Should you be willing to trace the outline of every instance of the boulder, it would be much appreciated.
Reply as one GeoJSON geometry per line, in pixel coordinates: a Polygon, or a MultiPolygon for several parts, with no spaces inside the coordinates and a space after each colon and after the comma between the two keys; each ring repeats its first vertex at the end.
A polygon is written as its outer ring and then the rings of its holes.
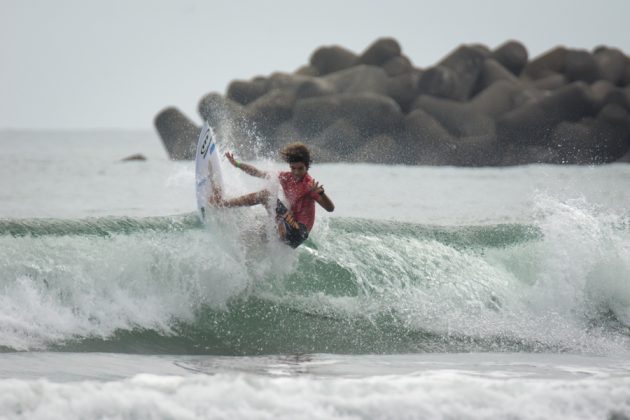
{"type": "Polygon", "coordinates": [[[417,89],[418,93],[443,98],[454,98],[458,97],[459,79],[457,75],[454,71],[447,67],[438,65],[428,69],[421,74],[418,81],[417,89]]]}
{"type": "Polygon", "coordinates": [[[571,164],[590,163],[592,150],[597,147],[598,140],[593,134],[592,124],[587,124],[580,122],[574,122],[562,121],[553,130],[550,143],[559,151],[558,161],[552,163],[562,164],[567,163],[571,164]]]}
{"type": "Polygon", "coordinates": [[[515,83],[519,80],[515,76],[498,62],[491,58],[484,60],[483,65],[474,89],[473,92],[473,96],[487,88],[489,86],[498,81],[502,80],[515,83]]]}
{"type": "Polygon", "coordinates": [[[599,74],[597,63],[594,57],[588,51],[582,50],[570,50],[566,53],[564,73],[569,81],[583,81],[587,83],[591,83],[598,79],[599,74]]]}
{"type": "Polygon", "coordinates": [[[617,163],[630,163],[630,150],[620,158],[615,161],[617,163]]]}
{"type": "Polygon", "coordinates": [[[246,106],[246,114],[250,121],[253,122],[257,132],[267,137],[276,130],[279,125],[283,122],[291,119],[296,97],[294,93],[290,91],[280,90],[272,90],[246,106]]]}
{"type": "Polygon", "coordinates": [[[613,104],[619,106],[629,112],[630,112],[630,97],[624,89],[613,85],[606,81],[601,81],[602,83],[608,83],[608,89],[604,86],[601,91],[596,90],[596,85],[601,86],[598,82],[594,83],[591,88],[592,95],[595,100],[595,105],[597,112],[607,105],[613,104]]]}
{"type": "Polygon", "coordinates": [[[563,74],[565,67],[565,62],[568,51],[568,49],[564,47],[557,47],[535,58],[526,65],[523,71],[523,75],[528,78],[534,80],[544,78],[551,74],[563,74]]]}
{"type": "Polygon", "coordinates": [[[409,164],[420,164],[429,165],[448,164],[453,162],[452,155],[455,141],[445,128],[433,117],[421,109],[415,109],[405,117],[403,135],[400,141],[400,163],[409,164]]]}
{"type": "Polygon", "coordinates": [[[354,162],[364,162],[380,164],[394,164],[399,163],[398,145],[392,137],[387,135],[379,135],[370,139],[362,146],[351,155],[350,160],[354,162]]]}
{"type": "Polygon", "coordinates": [[[630,94],[629,96],[630,90],[621,88],[614,86],[613,88],[606,92],[601,102],[597,104],[599,109],[601,109],[605,106],[609,104],[614,104],[620,106],[630,113],[630,94]]]}
{"type": "Polygon", "coordinates": [[[339,46],[327,46],[319,48],[311,55],[310,64],[317,72],[317,74],[321,76],[349,68],[356,64],[357,56],[352,52],[339,46]]]}
{"type": "Polygon", "coordinates": [[[337,72],[324,77],[323,80],[333,86],[337,93],[355,94],[362,93],[373,93],[385,95],[387,92],[388,77],[385,71],[380,67],[368,65],[358,65],[346,70],[337,72]]]}
{"type": "Polygon", "coordinates": [[[322,150],[329,150],[332,154],[329,158],[330,161],[340,161],[345,160],[350,156],[365,143],[365,138],[362,136],[360,131],[355,125],[345,118],[341,118],[326,128],[317,136],[310,140],[309,144],[317,147],[322,150]]]}
{"type": "Polygon", "coordinates": [[[198,107],[198,111],[202,118],[208,121],[218,135],[223,139],[229,139],[233,146],[238,147],[238,152],[241,157],[249,159],[255,155],[255,151],[251,144],[257,140],[251,135],[255,128],[247,116],[245,108],[239,104],[217,93],[211,93],[204,96],[199,102],[198,107]]]}
{"type": "Polygon", "coordinates": [[[269,86],[269,90],[295,90],[299,86],[306,81],[314,80],[313,77],[309,76],[300,75],[281,72],[272,73],[268,79],[269,86]]]}
{"type": "Polygon", "coordinates": [[[357,60],[357,64],[364,64],[376,66],[381,66],[393,58],[401,54],[401,47],[395,39],[391,38],[381,38],[377,40],[366,49],[357,60]]]}
{"type": "Polygon", "coordinates": [[[230,125],[244,118],[244,108],[236,102],[217,93],[210,93],[201,98],[198,104],[198,111],[201,117],[208,122],[213,128],[218,129],[226,125],[230,125]]]}
{"type": "Polygon", "coordinates": [[[621,82],[625,68],[628,62],[628,58],[618,49],[603,47],[597,47],[595,50],[593,55],[598,69],[598,73],[601,79],[605,80],[615,85],[621,82]]]}
{"type": "Polygon", "coordinates": [[[438,64],[441,66],[450,69],[456,76],[456,84],[454,89],[448,99],[464,100],[468,99],[472,94],[479,76],[482,70],[486,56],[476,48],[466,45],[462,45],[451,53],[438,64]]]}
{"type": "Polygon", "coordinates": [[[588,86],[581,82],[575,82],[556,90],[536,101],[529,102],[501,116],[497,121],[498,139],[502,142],[512,142],[522,145],[537,145],[544,144],[554,126],[563,121],[577,121],[584,117],[593,115],[595,108],[588,86]]]}
{"type": "Polygon", "coordinates": [[[402,123],[403,115],[401,109],[393,99],[385,96],[368,93],[360,94],[346,94],[317,97],[298,100],[294,108],[293,123],[303,135],[314,137],[338,119],[344,118],[361,130],[362,135],[366,136],[394,130],[402,123]]]}
{"type": "Polygon", "coordinates": [[[227,92],[227,98],[236,102],[242,105],[245,105],[253,101],[268,92],[270,88],[268,80],[262,77],[258,77],[250,81],[236,80],[229,84],[227,92]]]}
{"type": "Polygon", "coordinates": [[[413,66],[410,60],[406,56],[401,55],[393,57],[383,64],[382,67],[385,71],[388,76],[391,77],[398,76],[404,74],[409,73],[413,71],[413,66]]]}
{"type": "Polygon", "coordinates": [[[388,79],[387,84],[387,95],[396,101],[399,105],[404,113],[408,113],[414,100],[415,100],[417,93],[417,88],[419,77],[421,73],[418,71],[414,71],[409,73],[405,73],[388,79]]]}
{"type": "Polygon", "coordinates": [[[294,142],[298,141],[307,142],[299,132],[295,126],[293,125],[292,121],[286,121],[278,125],[274,134],[268,138],[268,144],[270,150],[275,151],[279,150],[283,145],[294,142]]]}
{"type": "Polygon", "coordinates": [[[562,74],[556,73],[549,71],[546,76],[539,79],[535,80],[530,83],[531,86],[542,91],[546,91],[555,90],[568,84],[567,78],[562,74]]]}
{"type": "Polygon", "coordinates": [[[629,59],[627,60],[626,61],[626,65],[624,70],[621,76],[621,81],[620,79],[619,85],[629,87],[630,85],[630,59],[629,59]]]}
{"type": "Polygon", "coordinates": [[[480,53],[485,59],[491,58],[491,54],[492,54],[491,50],[485,45],[481,44],[469,44],[468,46],[473,49],[474,49],[480,53]]]}
{"type": "Polygon", "coordinates": [[[499,80],[478,94],[469,102],[469,106],[475,111],[486,115],[490,117],[495,118],[523,104],[528,101],[534,100],[533,95],[528,93],[527,89],[519,83],[506,80],[499,80]]]}
{"type": "Polygon", "coordinates": [[[295,97],[298,99],[302,99],[312,97],[330,95],[336,93],[334,85],[330,82],[321,78],[317,78],[309,78],[305,80],[298,84],[295,88],[295,97]]]}
{"type": "Polygon", "coordinates": [[[296,128],[301,135],[310,138],[314,137],[339,118],[335,113],[339,105],[339,100],[338,95],[328,95],[297,100],[293,109],[292,125],[296,128]]]}
{"type": "Polygon", "coordinates": [[[291,121],[286,121],[279,125],[274,135],[270,137],[269,148],[266,155],[269,159],[277,159],[278,150],[290,143],[298,141],[307,144],[311,152],[311,158],[315,163],[330,162],[340,162],[339,152],[334,147],[324,147],[320,144],[317,144],[315,139],[308,138],[302,135],[293,125],[291,121]]]}
{"type": "Polygon", "coordinates": [[[455,101],[422,95],[413,103],[412,109],[422,109],[434,118],[452,135],[456,137],[477,136],[490,134],[494,135],[495,131],[495,124],[493,119],[486,115],[476,111],[472,106],[455,101]]]}
{"type": "Polygon", "coordinates": [[[510,144],[506,144],[499,142],[499,165],[502,166],[523,165],[532,164],[557,164],[561,163],[561,159],[556,150],[547,145],[529,145],[529,146],[510,144]]]}
{"type": "Polygon", "coordinates": [[[525,67],[528,61],[528,53],[525,47],[519,42],[511,40],[513,41],[508,41],[498,47],[492,52],[490,57],[495,60],[514,75],[516,76],[520,75],[522,71],[525,67]]]}
{"type": "Polygon", "coordinates": [[[496,166],[499,162],[498,144],[495,133],[493,133],[483,135],[464,137],[454,140],[451,155],[453,160],[452,164],[459,166],[473,167],[490,166],[496,166]]]}
{"type": "Polygon", "coordinates": [[[621,158],[630,148],[630,135],[628,114],[622,108],[612,105],[601,111],[605,114],[613,114],[613,122],[607,120],[610,116],[600,115],[596,118],[585,118],[578,122],[562,122],[556,126],[551,137],[551,145],[556,149],[559,159],[556,163],[583,164],[598,164],[612,162],[621,158]]]}
{"type": "Polygon", "coordinates": [[[339,158],[337,153],[328,149],[323,149],[318,146],[311,145],[309,144],[310,153],[312,161],[316,163],[332,163],[339,162],[339,158]]]}
{"type": "Polygon", "coordinates": [[[590,86],[591,93],[591,97],[593,98],[596,109],[600,109],[605,105],[605,100],[611,92],[615,89],[615,85],[613,85],[610,81],[606,80],[598,80],[590,86]]]}
{"type": "Polygon", "coordinates": [[[295,71],[295,74],[298,75],[308,76],[315,77],[320,76],[319,71],[314,66],[308,65],[304,65],[306,66],[302,66],[295,71]]]}
{"type": "Polygon", "coordinates": [[[192,159],[196,151],[196,141],[201,129],[196,125],[181,112],[172,106],[159,112],[155,118],[154,123],[171,160],[179,160],[192,159]]]}
{"type": "Polygon", "coordinates": [[[597,116],[597,121],[605,122],[619,128],[621,132],[622,131],[627,131],[630,135],[630,121],[629,112],[624,108],[617,104],[611,103],[604,106],[600,111],[597,116]]]}

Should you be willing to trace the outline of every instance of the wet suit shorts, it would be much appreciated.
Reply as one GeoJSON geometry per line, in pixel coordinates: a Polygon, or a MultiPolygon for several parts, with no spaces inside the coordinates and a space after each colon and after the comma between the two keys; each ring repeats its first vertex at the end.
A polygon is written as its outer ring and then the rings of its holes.
{"type": "Polygon", "coordinates": [[[308,237],[308,229],[304,224],[294,221],[291,223],[287,220],[287,216],[291,216],[289,211],[280,200],[277,200],[276,217],[278,223],[282,223],[285,229],[286,233],[282,241],[294,249],[304,242],[308,237]],[[297,229],[294,225],[297,224],[297,229]]]}

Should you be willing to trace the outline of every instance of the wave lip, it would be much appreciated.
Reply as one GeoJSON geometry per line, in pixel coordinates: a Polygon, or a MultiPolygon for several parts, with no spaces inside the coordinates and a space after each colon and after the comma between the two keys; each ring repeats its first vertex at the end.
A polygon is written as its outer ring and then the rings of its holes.
{"type": "Polygon", "coordinates": [[[193,213],[175,216],[165,217],[147,217],[143,218],[125,217],[106,217],[79,219],[44,219],[40,218],[28,219],[0,219],[0,236],[6,235],[16,237],[31,236],[35,237],[46,236],[63,236],[72,235],[85,236],[89,235],[102,236],[109,236],[117,234],[130,234],[149,231],[170,232],[199,227],[200,223],[193,213]]]}
{"type": "Polygon", "coordinates": [[[0,344],[5,351],[41,349],[146,353],[248,355],[302,353],[398,353],[488,351],[567,352],[623,352],[628,342],[627,287],[620,280],[630,271],[628,230],[622,224],[577,205],[552,204],[536,223],[446,227],[350,218],[332,219],[320,224],[308,242],[296,252],[264,238],[265,230],[240,231],[241,215],[231,213],[202,227],[194,214],[146,219],[120,218],[0,221],[0,344]]]}

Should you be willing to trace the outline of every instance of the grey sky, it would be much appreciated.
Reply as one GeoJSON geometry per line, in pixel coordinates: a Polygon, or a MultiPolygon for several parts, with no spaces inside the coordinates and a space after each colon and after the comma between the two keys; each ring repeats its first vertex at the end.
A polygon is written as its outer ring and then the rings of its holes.
{"type": "Polygon", "coordinates": [[[511,1],[507,0],[469,1],[444,0],[422,1],[389,0],[373,1],[340,0],[295,1],[105,0],[0,0],[0,128],[64,129],[109,128],[151,129],[154,115],[164,106],[175,105],[197,121],[196,106],[200,96],[211,91],[224,93],[230,80],[245,79],[278,71],[292,71],[306,63],[314,49],[322,45],[338,44],[359,53],[378,37],[390,35],[399,41],[405,52],[419,68],[433,64],[459,44],[477,42],[494,47],[509,39],[521,40],[533,57],[556,45],[590,49],[601,44],[618,47],[630,55],[630,0],[585,1],[547,0],[511,1]]]}

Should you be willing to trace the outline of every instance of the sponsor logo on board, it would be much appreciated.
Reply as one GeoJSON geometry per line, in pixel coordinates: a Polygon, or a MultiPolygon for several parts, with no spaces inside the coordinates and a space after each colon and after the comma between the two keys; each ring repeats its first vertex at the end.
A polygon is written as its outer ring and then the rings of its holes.
{"type": "Polygon", "coordinates": [[[210,134],[208,130],[205,135],[204,141],[200,149],[200,154],[205,158],[207,152],[210,145],[211,141],[209,134],[210,134]]]}

